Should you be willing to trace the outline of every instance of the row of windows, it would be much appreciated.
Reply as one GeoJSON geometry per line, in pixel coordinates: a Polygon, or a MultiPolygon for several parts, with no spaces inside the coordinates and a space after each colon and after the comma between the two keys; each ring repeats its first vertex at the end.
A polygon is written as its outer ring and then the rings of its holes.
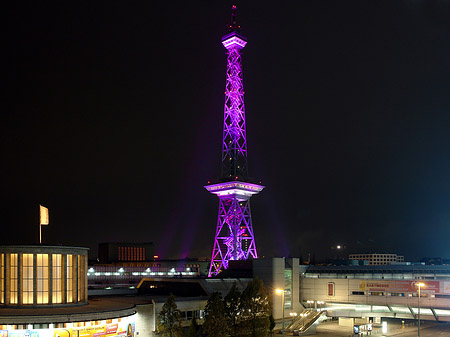
{"type": "Polygon", "coordinates": [[[351,258],[374,258],[376,257],[381,258],[381,257],[385,258],[389,257],[390,258],[402,257],[395,254],[363,254],[355,255],[357,254],[352,254],[348,256],[351,258]]]}
{"type": "Polygon", "coordinates": [[[367,255],[350,255],[349,258],[351,260],[363,260],[376,261],[397,262],[402,262],[404,261],[404,257],[393,254],[369,254],[367,255]]]}
{"type": "Polygon", "coordinates": [[[0,303],[5,304],[18,304],[22,305],[70,303],[84,301],[86,296],[85,284],[86,280],[86,258],[84,255],[56,254],[16,254],[0,254],[0,303]]]}
{"type": "Polygon", "coordinates": [[[118,257],[119,261],[145,261],[145,248],[143,247],[118,247],[118,257]]]}

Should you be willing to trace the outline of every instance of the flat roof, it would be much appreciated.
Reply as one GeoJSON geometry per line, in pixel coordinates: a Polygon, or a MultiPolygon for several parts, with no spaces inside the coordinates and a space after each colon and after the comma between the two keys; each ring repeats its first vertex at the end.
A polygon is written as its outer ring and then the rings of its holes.
{"type": "Polygon", "coordinates": [[[109,319],[130,316],[136,312],[135,305],[132,301],[122,301],[115,298],[92,298],[85,305],[55,306],[54,307],[36,306],[27,308],[21,307],[0,307],[0,324],[31,324],[54,323],[76,322],[81,321],[109,319]]]}
{"type": "Polygon", "coordinates": [[[362,266],[309,266],[305,273],[305,274],[314,273],[339,273],[343,274],[348,273],[348,274],[367,273],[422,273],[445,274],[450,274],[450,265],[381,265],[369,266],[366,265],[362,266]]]}

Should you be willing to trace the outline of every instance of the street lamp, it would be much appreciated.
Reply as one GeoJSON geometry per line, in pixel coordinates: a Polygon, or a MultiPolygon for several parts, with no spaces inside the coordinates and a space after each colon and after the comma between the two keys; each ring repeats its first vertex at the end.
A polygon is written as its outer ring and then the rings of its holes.
{"type": "Polygon", "coordinates": [[[317,303],[319,306],[319,312],[321,308],[320,306],[326,302],[323,301],[317,301],[317,303]]]}
{"type": "Polygon", "coordinates": [[[282,337],[284,337],[284,319],[285,301],[285,290],[283,289],[276,289],[276,293],[279,295],[282,295],[282,337]]]}
{"type": "Polygon", "coordinates": [[[420,303],[421,291],[421,287],[423,287],[426,285],[423,283],[417,283],[416,285],[418,288],[418,337],[420,337],[420,303]]]}

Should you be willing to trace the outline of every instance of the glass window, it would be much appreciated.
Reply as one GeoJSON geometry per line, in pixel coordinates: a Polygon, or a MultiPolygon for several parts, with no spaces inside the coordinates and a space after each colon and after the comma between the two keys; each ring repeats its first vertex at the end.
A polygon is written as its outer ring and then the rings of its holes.
{"type": "Polygon", "coordinates": [[[67,255],[66,274],[66,293],[67,303],[69,303],[73,302],[73,255],[67,255]]]}
{"type": "Polygon", "coordinates": [[[0,303],[4,303],[4,273],[5,269],[4,262],[4,254],[0,254],[0,303]]]}
{"type": "Polygon", "coordinates": [[[22,263],[23,267],[22,269],[23,273],[22,286],[22,304],[33,304],[33,293],[34,295],[33,288],[33,254],[22,254],[22,263]]]}
{"type": "Polygon", "coordinates": [[[48,254],[37,254],[37,304],[45,304],[49,303],[49,261],[48,254]]]}
{"type": "Polygon", "coordinates": [[[285,278],[284,282],[284,286],[285,294],[284,293],[285,299],[284,297],[285,303],[285,309],[292,309],[292,270],[288,269],[285,269],[284,274],[284,278],[285,278]]]}
{"type": "Polygon", "coordinates": [[[77,301],[80,302],[81,300],[81,286],[82,282],[81,277],[83,273],[82,262],[82,256],[78,255],[77,257],[78,263],[78,271],[77,290],[77,301]]]}
{"type": "Polygon", "coordinates": [[[10,303],[13,304],[17,304],[18,302],[18,254],[10,254],[10,279],[11,283],[10,287],[10,303]]]}
{"type": "Polygon", "coordinates": [[[62,303],[62,255],[60,254],[53,254],[52,257],[52,303],[62,303]]]}
{"type": "Polygon", "coordinates": [[[328,284],[328,296],[334,296],[335,294],[335,284],[331,282],[329,283],[328,284]]]}

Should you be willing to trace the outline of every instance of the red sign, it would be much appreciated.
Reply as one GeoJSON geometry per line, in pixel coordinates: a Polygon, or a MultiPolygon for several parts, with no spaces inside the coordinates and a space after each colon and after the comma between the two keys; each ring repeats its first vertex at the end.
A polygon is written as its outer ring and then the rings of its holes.
{"type": "Polygon", "coordinates": [[[108,324],[106,327],[106,332],[107,336],[109,334],[113,334],[117,333],[118,328],[118,324],[108,324]]]}

